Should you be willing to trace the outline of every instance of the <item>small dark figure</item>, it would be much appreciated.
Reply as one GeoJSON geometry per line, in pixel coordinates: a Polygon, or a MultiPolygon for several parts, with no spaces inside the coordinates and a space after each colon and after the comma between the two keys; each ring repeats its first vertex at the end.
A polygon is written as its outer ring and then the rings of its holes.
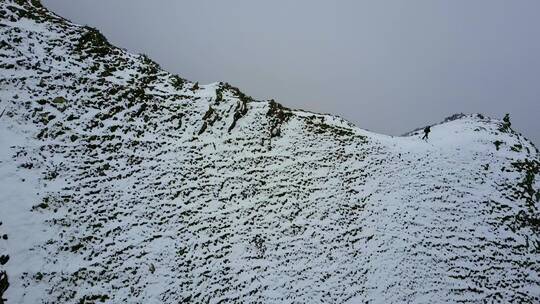
{"type": "Polygon", "coordinates": [[[9,286],[7,273],[5,271],[1,271],[0,274],[0,304],[6,303],[3,301],[7,301],[3,298],[3,296],[5,292],[8,288],[9,286]]]}
{"type": "Polygon", "coordinates": [[[431,130],[430,131],[430,126],[427,126],[424,130],[424,135],[422,139],[427,141],[428,140],[428,136],[431,130]]]}

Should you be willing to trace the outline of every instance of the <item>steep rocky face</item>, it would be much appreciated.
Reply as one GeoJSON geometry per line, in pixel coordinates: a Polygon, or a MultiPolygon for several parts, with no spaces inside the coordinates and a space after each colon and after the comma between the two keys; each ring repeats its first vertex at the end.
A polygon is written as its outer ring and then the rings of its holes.
{"type": "Polygon", "coordinates": [[[510,127],[510,123],[474,115],[457,116],[433,127],[429,142],[422,141],[417,131],[400,138],[370,133],[333,116],[287,109],[273,101],[256,101],[226,83],[199,85],[164,71],[145,56],[130,54],[113,46],[96,30],[75,25],[47,11],[36,1],[9,1],[0,2],[0,127],[0,295],[14,303],[110,302],[165,303],[189,302],[334,303],[405,303],[477,302],[530,303],[540,301],[539,150],[510,127]]]}

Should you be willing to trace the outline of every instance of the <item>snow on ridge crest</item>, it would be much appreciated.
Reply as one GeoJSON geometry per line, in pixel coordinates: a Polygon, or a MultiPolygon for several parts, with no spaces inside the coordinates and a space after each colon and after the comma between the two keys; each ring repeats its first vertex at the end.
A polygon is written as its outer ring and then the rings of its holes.
{"type": "Polygon", "coordinates": [[[0,3],[0,111],[5,110],[0,122],[0,237],[0,270],[8,274],[9,287],[4,291],[0,275],[0,293],[12,303],[112,302],[176,303],[181,302],[247,302],[286,303],[295,302],[372,303],[517,302],[538,302],[540,297],[539,182],[539,151],[507,122],[469,115],[434,126],[427,142],[420,139],[421,133],[397,138],[361,130],[337,117],[288,109],[273,101],[256,101],[224,82],[202,86],[166,72],[145,56],[133,55],[112,46],[97,31],[68,22],[27,0],[0,3]]]}

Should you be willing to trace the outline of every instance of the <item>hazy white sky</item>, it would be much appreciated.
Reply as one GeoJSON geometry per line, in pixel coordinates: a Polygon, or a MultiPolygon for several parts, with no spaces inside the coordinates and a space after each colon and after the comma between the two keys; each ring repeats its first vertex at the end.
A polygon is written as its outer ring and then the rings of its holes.
{"type": "Polygon", "coordinates": [[[350,0],[332,1],[310,0],[282,0],[264,1],[242,0],[217,1],[203,0],[145,0],[45,0],[44,4],[59,14],[75,22],[99,28],[114,44],[134,52],[147,54],[167,70],[201,83],[225,81],[239,87],[247,94],[260,99],[274,98],[289,107],[336,114],[348,119],[360,127],[387,134],[401,134],[417,127],[436,122],[456,112],[480,112],[498,118],[510,112],[515,128],[540,145],[540,0],[409,0],[350,0]]]}

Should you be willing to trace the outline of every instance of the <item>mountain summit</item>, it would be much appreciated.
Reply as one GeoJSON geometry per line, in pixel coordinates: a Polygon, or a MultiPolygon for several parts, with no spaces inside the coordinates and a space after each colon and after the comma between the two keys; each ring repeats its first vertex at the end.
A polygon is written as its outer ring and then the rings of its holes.
{"type": "Polygon", "coordinates": [[[512,127],[509,119],[497,120],[478,115],[457,115],[431,128],[429,141],[423,141],[418,131],[396,138],[362,130],[338,117],[288,109],[276,102],[254,100],[226,82],[200,85],[164,71],[144,55],[134,55],[111,45],[97,30],[72,23],[48,11],[38,1],[5,0],[0,3],[0,237],[0,295],[10,303],[233,303],[540,303],[540,274],[539,151],[512,127]]]}

